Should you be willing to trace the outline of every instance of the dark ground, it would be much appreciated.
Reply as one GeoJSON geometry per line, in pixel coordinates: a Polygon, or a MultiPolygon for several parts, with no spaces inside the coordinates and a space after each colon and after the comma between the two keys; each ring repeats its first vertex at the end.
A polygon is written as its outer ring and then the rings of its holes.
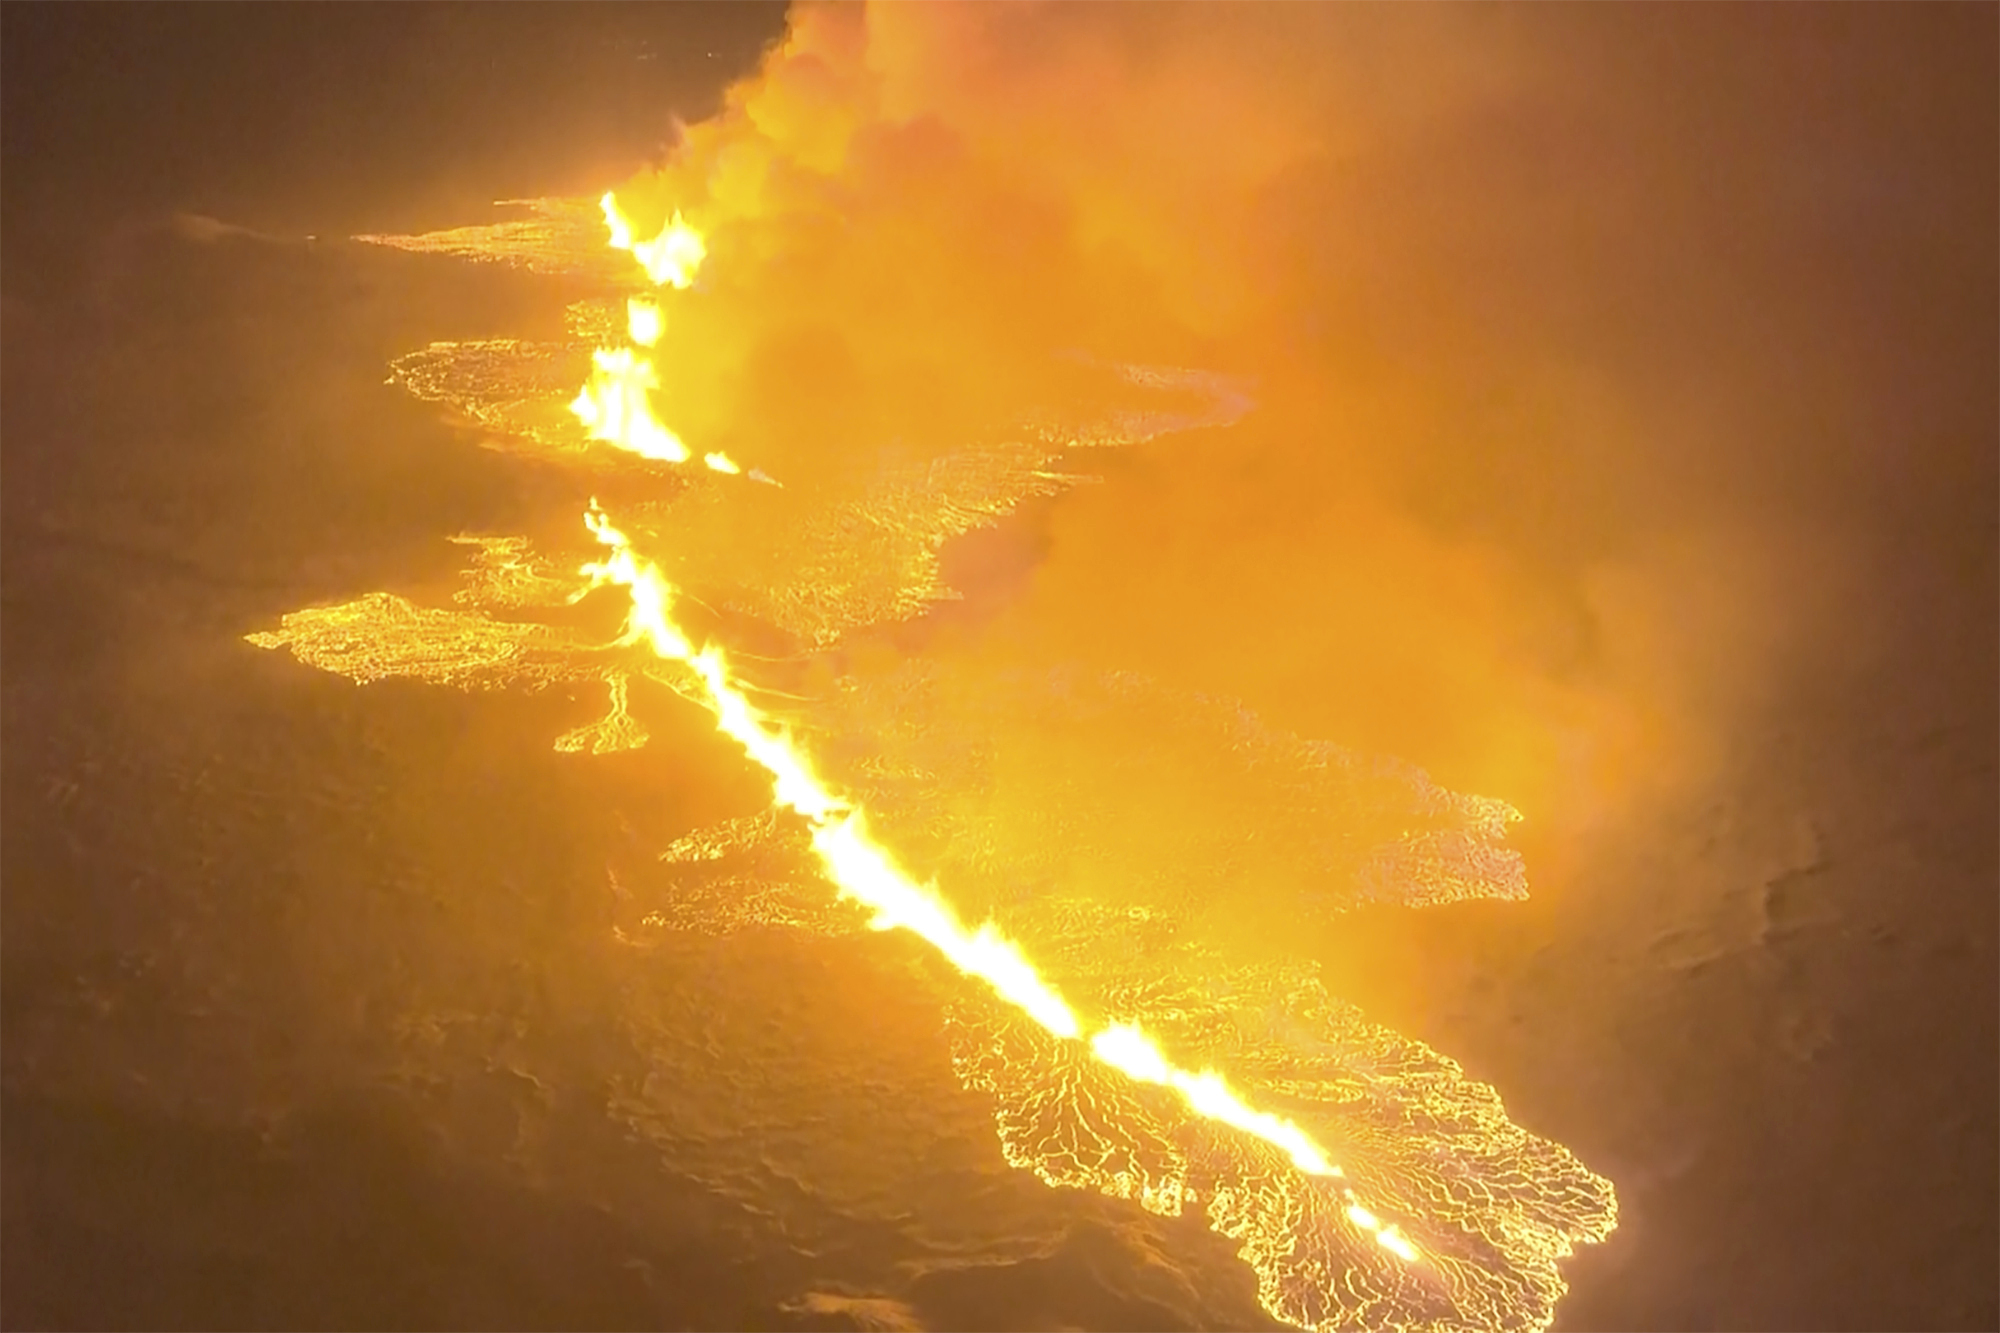
{"type": "MultiPolygon", "coordinates": [[[[458,1143],[413,1111],[430,1094],[355,1085],[382,1024],[364,996],[457,994],[493,1052],[506,1048],[508,1005],[579,1017],[557,1037],[583,1053],[612,998],[576,961],[513,973],[491,962],[528,939],[531,964],[602,933],[587,880],[618,833],[615,775],[580,780],[546,752],[554,704],[351,686],[243,648],[238,637],[301,605],[448,571],[439,533],[506,526],[538,479],[465,448],[380,381],[387,359],[432,337],[511,332],[550,297],[536,285],[422,265],[179,242],[148,226],[178,209],[284,235],[455,225],[495,197],[591,188],[652,150],[668,112],[696,117],[782,21],[774,8],[8,6],[4,12],[0,282],[4,319],[4,713],[4,1085],[0,1085],[0,1317],[8,1327],[716,1327],[777,1320],[765,1298],[802,1282],[736,1208],[603,1144],[564,1159],[589,1189],[525,1184],[479,1157],[515,1134],[507,1057],[451,1088],[450,1124],[493,1126],[458,1143]],[[643,1175],[644,1209],[595,1206],[643,1175]]],[[[1708,785],[1609,817],[1558,819],[1523,834],[1543,894],[1527,905],[1363,917],[1321,948],[1347,995],[1501,1087],[1517,1120],[1563,1141],[1620,1185],[1621,1232],[1574,1263],[1561,1328],[2000,1328],[2000,983],[1996,983],[1996,698],[1995,293],[1960,347],[1978,395],[1952,404],[1960,435],[1907,463],[1960,481],[1902,506],[1858,506],[1852,546],[1873,591],[1734,727],[1708,785]]],[[[1141,1327],[1166,1317],[1129,1276],[1139,1260],[1088,1227],[1053,1259],[931,1281],[938,1319],[1141,1327]]],[[[1991,173],[1996,144],[1990,112],[1941,169],[1991,173]]],[[[556,1092],[538,1134],[596,1123],[556,1092]]],[[[1965,41],[1993,48],[1992,8],[1966,7],[1965,41]]]]}

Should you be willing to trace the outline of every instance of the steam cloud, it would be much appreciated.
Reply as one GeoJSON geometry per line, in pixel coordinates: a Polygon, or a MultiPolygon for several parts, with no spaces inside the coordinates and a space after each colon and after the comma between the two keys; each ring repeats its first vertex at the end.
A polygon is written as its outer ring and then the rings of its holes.
{"type": "MultiPolygon", "coordinates": [[[[1473,790],[1504,792],[1524,808],[1693,763],[1780,674],[1798,644],[1867,588],[1852,512],[1890,487],[1914,504],[1978,483],[1991,461],[1961,448],[1918,477],[1897,471],[1882,407],[1921,376],[1982,374],[1938,356],[1942,318],[1984,319],[1952,267],[1982,253],[1978,181],[1951,186],[1888,161],[1899,140],[1963,112],[1943,96],[1861,81],[1864,50],[1945,45],[1942,28],[1862,16],[1366,9],[1352,6],[807,6],[720,116],[689,128],[671,164],[618,190],[643,229],[683,208],[712,245],[706,287],[675,308],[662,349],[668,417],[690,438],[805,480],[894,445],[920,457],[1058,387],[1059,352],[1202,366],[1255,376],[1261,409],[1237,429],[1106,462],[1117,483],[1071,499],[1019,545],[1041,565],[981,645],[1143,668],[1172,681],[1237,694],[1312,733],[1410,755],[1473,790]],[[1894,277],[1831,266],[1842,245],[1885,255],[1940,219],[1946,243],[1894,277]],[[1836,100],[1859,90],[1879,105],[1843,119],[1836,100]]],[[[1934,415],[1914,428],[1942,441],[1957,424],[1934,415]]]]}

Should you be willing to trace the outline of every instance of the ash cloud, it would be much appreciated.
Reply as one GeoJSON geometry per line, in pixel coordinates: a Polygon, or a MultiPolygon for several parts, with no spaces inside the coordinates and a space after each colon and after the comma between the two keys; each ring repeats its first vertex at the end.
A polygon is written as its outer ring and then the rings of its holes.
{"type": "Polygon", "coordinates": [[[1241,697],[1291,729],[1410,756],[1455,786],[1505,795],[1529,812],[1704,768],[1737,721],[1815,670],[1863,668],[1901,635],[1895,605],[1992,582],[1995,159],[1991,11],[1438,9],[1341,6],[940,6],[796,7],[786,36],[716,118],[690,127],[670,165],[620,189],[644,224],[684,208],[712,243],[703,288],[669,315],[667,408],[688,435],[803,480],[865,465],[882,451],[939,452],[1064,386],[1056,352],[1201,366],[1255,377],[1261,407],[1243,424],[1105,459],[1112,484],[1066,497],[1021,544],[1040,561],[1016,599],[982,627],[956,630],[958,652],[1080,660],[1241,697]],[[1913,550],[1914,586],[1885,587],[1881,553],[1913,550]]]}

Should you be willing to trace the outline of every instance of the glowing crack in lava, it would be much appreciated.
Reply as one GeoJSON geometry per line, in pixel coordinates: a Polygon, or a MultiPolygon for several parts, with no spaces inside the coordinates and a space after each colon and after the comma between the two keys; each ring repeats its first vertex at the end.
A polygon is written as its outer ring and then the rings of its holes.
{"type": "MultiPolygon", "coordinates": [[[[635,297],[628,304],[627,333],[633,346],[595,350],[592,377],[570,405],[571,412],[583,423],[590,438],[653,460],[679,464],[691,458],[691,451],[656,415],[651,395],[661,387],[656,369],[646,350],[657,344],[663,331],[663,313],[657,304],[635,297]]],[[[601,202],[615,249],[631,251],[655,284],[682,289],[689,287],[706,251],[701,238],[677,214],[652,241],[633,241],[629,223],[617,207],[613,193],[606,193],[601,202]]],[[[734,476],[743,470],[720,451],[704,455],[707,467],[734,476]]]]}
{"type": "MultiPolygon", "coordinates": [[[[622,644],[644,643],[661,658],[684,664],[695,675],[720,729],[773,777],[775,801],[810,822],[812,849],[842,896],[872,909],[875,929],[903,929],[922,937],[961,971],[988,983],[998,995],[1058,1038],[1079,1039],[1085,1031],[1073,1010],[990,920],[969,932],[934,887],[915,882],[869,834],[864,811],[831,791],[785,728],[772,725],[734,683],[724,651],[712,643],[697,649],[672,617],[676,590],[656,565],[637,554],[627,536],[593,503],[586,525],[611,554],[580,571],[594,582],[625,587],[632,603],[622,644]]],[[[1197,1113],[1280,1148],[1298,1169],[1314,1176],[1340,1178],[1344,1174],[1298,1125],[1248,1106],[1212,1070],[1195,1073],[1176,1067],[1138,1025],[1116,1022],[1089,1036],[1089,1048],[1096,1059],[1138,1081],[1172,1089],[1197,1113]]],[[[650,367],[629,351],[597,353],[598,376],[573,407],[597,435],[650,457],[682,462],[690,452],[651,415],[646,390],[657,386],[650,367]],[[620,405],[618,413],[599,412],[606,401],[620,405]],[[618,381],[616,369],[633,376],[618,381]]],[[[701,240],[677,213],[654,242],[636,242],[613,193],[601,200],[614,248],[633,251],[653,281],[685,289],[706,252],[701,240]]],[[[1351,1187],[1342,1186],[1348,1220],[1405,1262],[1417,1262],[1418,1251],[1393,1223],[1385,1224],[1363,1205],[1351,1187]]],[[[628,306],[628,336],[641,347],[656,344],[663,326],[659,307],[635,297],[628,306]]],[[[729,474],[740,470],[721,455],[710,454],[709,466],[729,474]]]]}
{"type": "MultiPolygon", "coordinates": [[[[676,591],[656,567],[635,553],[628,538],[594,507],[587,519],[590,529],[612,554],[582,571],[596,583],[613,583],[629,590],[632,606],[623,643],[644,643],[662,658],[685,664],[698,678],[720,729],[773,776],[775,801],[810,822],[812,848],[840,894],[873,910],[873,928],[908,930],[928,942],[961,971],[985,982],[1001,997],[1058,1038],[1079,1039],[1085,1031],[1076,1013],[990,921],[969,932],[934,887],[916,883],[868,833],[864,812],[830,791],[815,773],[809,758],[783,728],[772,724],[734,683],[724,650],[712,644],[696,649],[671,616],[676,591]]],[[[1198,1114],[1260,1139],[1283,1151],[1299,1171],[1336,1180],[1345,1174],[1299,1126],[1248,1106],[1212,1071],[1194,1073],[1178,1068],[1136,1024],[1111,1024],[1088,1037],[1094,1057],[1134,1080],[1171,1088],[1198,1114]]],[[[1417,1262],[1418,1251],[1395,1227],[1376,1218],[1349,1187],[1341,1187],[1348,1220],[1405,1262],[1417,1262]]]]}
{"type": "Polygon", "coordinates": [[[684,290],[692,285],[696,273],[706,254],[706,245],[701,235],[676,212],[651,240],[634,240],[631,222],[617,204],[614,192],[607,192],[600,201],[613,249],[630,252],[655,284],[684,290]]]}
{"type": "MultiPolygon", "coordinates": [[[[556,738],[557,751],[595,755],[647,745],[631,682],[652,681],[702,706],[774,783],[768,809],[690,832],[657,856],[666,881],[613,931],[632,945],[652,931],[777,926],[835,935],[869,926],[914,933],[978,985],[945,988],[944,1018],[960,1082],[989,1096],[1004,1161],[1056,1186],[1094,1190],[1172,1216],[1197,1203],[1256,1276],[1258,1301],[1272,1316],[1313,1330],[1390,1329],[1429,1332],[1545,1328],[1565,1288],[1558,1262],[1616,1226],[1613,1189],[1562,1147],[1515,1126],[1494,1092],[1430,1049],[1375,1024],[1332,996],[1306,962],[1244,962],[1181,929],[1200,893],[1238,877],[1247,848],[1280,859],[1280,877],[1324,887],[1326,912],[1370,901],[1418,904],[1525,893],[1519,855],[1505,848],[1506,803],[1443,791],[1409,766],[1272,733],[1225,702],[1178,698],[1135,678],[942,681],[921,658],[888,672],[843,667],[831,696],[795,701],[783,719],[758,707],[721,645],[697,642],[674,614],[682,590],[787,632],[816,652],[857,628],[915,616],[947,596],[934,554],[946,539],[1000,521],[1023,497],[1057,493],[1078,478],[1056,462],[1067,448],[1137,443],[1171,431],[1230,424],[1248,407],[1239,392],[1192,373],[1116,368],[1112,378],[1181,405],[1148,413],[1124,397],[882,477],[860,498],[735,484],[742,470],[719,451],[664,503],[640,498],[618,527],[594,503],[587,517],[593,558],[536,551],[526,537],[455,537],[473,553],[455,609],[429,609],[385,592],[295,613],[249,641],[359,682],[402,676],[473,691],[603,682],[609,714],[556,738]],[[1130,843],[1119,803],[1141,799],[1120,784],[1065,785],[1101,751],[1147,744],[1217,780],[1165,852],[1130,843]],[[612,643],[533,618],[608,585],[628,596],[624,633],[612,643]],[[754,563],[728,537],[729,506],[771,504],[787,517],[754,563]],[[1082,863],[1136,887],[1146,906],[1112,906],[1067,886],[1082,863]],[[908,870],[916,842],[949,849],[920,876],[908,870]]],[[[572,469],[683,464],[698,456],[657,414],[665,290],[690,288],[707,250],[680,214],[645,242],[612,198],[531,202],[527,221],[372,243],[603,278],[602,215],[621,263],[618,295],[570,308],[571,344],[439,343],[397,360],[396,381],[497,436],[521,438],[572,469]]],[[[644,1136],[657,1114],[640,1094],[615,1114],[644,1136]]],[[[667,1034],[673,1015],[638,1012],[628,1021],[667,1034]]]]}

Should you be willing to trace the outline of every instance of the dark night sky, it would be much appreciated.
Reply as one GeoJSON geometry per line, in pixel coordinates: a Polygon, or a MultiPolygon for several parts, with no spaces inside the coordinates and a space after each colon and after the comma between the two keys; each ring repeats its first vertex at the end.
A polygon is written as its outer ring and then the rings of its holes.
{"type": "MultiPolygon", "coordinates": [[[[761,47],[782,32],[783,6],[360,4],[289,5],[9,4],[5,21],[4,142],[9,262],[28,265],[101,220],[181,209],[276,231],[399,229],[452,224],[500,193],[571,185],[612,179],[665,144],[672,115],[693,119],[712,111],[726,82],[754,65],[761,47]]],[[[9,272],[9,286],[36,280],[9,272]]]]}

